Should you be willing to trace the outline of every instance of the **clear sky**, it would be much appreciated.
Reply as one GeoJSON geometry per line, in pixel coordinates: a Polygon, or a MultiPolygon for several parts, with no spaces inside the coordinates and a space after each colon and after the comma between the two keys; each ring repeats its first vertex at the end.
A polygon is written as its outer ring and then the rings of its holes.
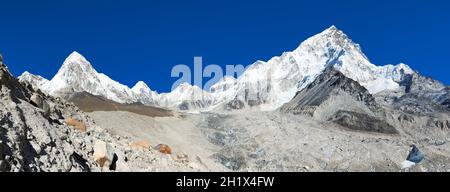
{"type": "Polygon", "coordinates": [[[75,50],[84,55],[94,66],[97,70],[130,87],[140,80],[144,80],[153,89],[159,91],[169,91],[173,82],[178,79],[169,77],[172,67],[178,64],[193,65],[193,56],[202,56],[204,64],[217,64],[223,66],[229,64],[237,64],[248,65],[257,60],[267,60],[282,53],[296,48],[303,40],[333,25],[341,29],[352,39],[361,45],[363,50],[372,62],[378,65],[406,63],[423,74],[450,84],[449,65],[450,47],[450,2],[445,0],[397,0],[356,0],[260,1],[246,1],[240,0],[212,1],[128,0],[124,1],[84,0],[51,0],[32,1],[17,0],[13,1],[2,1],[0,5],[0,51],[4,56],[5,62],[16,76],[26,70],[50,79],[55,74],[66,57],[75,50]]]}

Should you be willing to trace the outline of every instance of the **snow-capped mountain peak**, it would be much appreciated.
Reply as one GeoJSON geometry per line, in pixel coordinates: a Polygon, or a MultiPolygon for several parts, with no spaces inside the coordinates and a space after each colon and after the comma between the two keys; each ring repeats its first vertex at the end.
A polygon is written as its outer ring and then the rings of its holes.
{"type": "Polygon", "coordinates": [[[132,87],[132,91],[136,93],[147,93],[151,92],[151,90],[148,85],[144,82],[142,81],[138,81],[135,86],[132,87]]]}
{"type": "Polygon", "coordinates": [[[65,63],[70,62],[87,63],[89,63],[86,58],[79,53],[75,51],[74,51],[66,58],[65,63]]]}
{"type": "Polygon", "coordinates": [[[159,102],[159,94],[156,92],[151,90],[149,86],[144,82],[142,81],[138,81],[135,86],[134,85],[132,89],[131,87],[132,92],[135,94],[136,101],[144,104],[151,105],[159,105],[158,100],[159,102]]]}
{"type": "Polygon", "coordinates": [[[225,100],[235,99],[243,101],[253,106],[257,105],[266,110],[273,110],[279,107],[293,98],[297,92],[305,87],[309,84],[328,67],[333,67],[341,72],[346,76],[358,82],[365,87],[373,94],[385,90],[391,90],[399,88],[399,84],[395,81],[402,75],[396,72],[395,69],[403,68],[402,72],[409,73],[413,72],[406,65],[402,65],[392,68],[381,66],[377,66],[371,63],[363,52],[359,45],[355,43],[342,31],[335,26],[332,26],[320,33],[309,38],[300,44],[300,46],[291,52],[285,52],[280,56],[274,57],[266,62],[262,61],[258,61],[248,67],[246,71],[240,76],[235,84],[234,88],[230,89],[226,95],[225,100]]]}
{"type": "Polygon", "coordinates": [[[50,81],[41,76],[32,74],[27,71],[26,71],[22,73],[18,78],[20,82],[26,82],[30,83],[33,88],[36,89],[41,89],[41,87],[45,84],[49,82],[50,81]]]}
{"type": "Polygon", "coordinates": [[[88,73],[86,74],[93,73],[97,73],[91,64],[85,57],[78,53],[78,52],[75,51],[71,53],[65,60],[59,71],[65,73],[63,72],[80,73],[88,73]]]}
{"type": "Polygon", "coordinates": [[[75,92],[87,92],[92,94],[101,96],[114,101],[124,103],[135,102],[136,100],[130,88],[113,80],[106,75],[98,72],[94,69],[91,63],[83,56],[77,52],[72,52],[65,60],[58,72],[49,82],[44,85],[42,89],[53,95],[63,96],[67,96],[75,92]]]}

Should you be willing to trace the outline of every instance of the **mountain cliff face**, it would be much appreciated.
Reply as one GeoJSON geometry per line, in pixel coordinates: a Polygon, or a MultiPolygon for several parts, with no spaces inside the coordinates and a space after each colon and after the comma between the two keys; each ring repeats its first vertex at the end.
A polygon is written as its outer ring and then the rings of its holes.
{"type": "Polygon", "coordinates": [[[328,68],[304,89],[299,92],[291,101],[283,105],[280,109],[283,113],[304,114],[309,115],[317,119],[334,122],[344,127],[352,129],[372,132],[391,133],[397,133],[396,129],[384,120],[384,112],[381,107],[377,104],[374,97],[369,93],[367,89],[363,87],[357,82],[345,76],[334,68],[328,68]]]}
{"type": "Polygon", "coordinates": [[[75,147],[75,143],[70,143],[56,136],[65,131],[72,133],[70,128],[62,123],[65,117],[73,117],[81,120],[90,126],[90,122],[88,118],[81,113],[77,112],[76,107],[63,103],[44,94],[34,91],[31,85],[25,83],[21,83],[13,77],[4,64],[0,60],[0,83],[1,91],[0,114],[1,118],[0,125],[0,171],[56,171],[60,170],[85,171],[89,169],[90,164],[85,160],[87,152],[81,148],[75,147]]]}

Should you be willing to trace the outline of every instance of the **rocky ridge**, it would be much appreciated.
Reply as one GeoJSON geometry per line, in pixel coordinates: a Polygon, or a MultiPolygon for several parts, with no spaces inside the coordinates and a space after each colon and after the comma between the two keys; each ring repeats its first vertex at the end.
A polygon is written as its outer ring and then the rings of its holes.
{"type": "Polygon", "coordinates": [[[0,84],[1,88],[0,97],[0,171],[37,171],[54,172],[123,171],[191,171],[208,169],[197,166],[187,158],[179,159],[176,151],[173,155],[163,154],[151,147],[136,149],[131,145],[134,141],[130,138],[111,134],[106,130],[96,125],[94,121],[77,107],[72,104],[33,89],[32,85],[17,81],[0,59],[0,84]]]}

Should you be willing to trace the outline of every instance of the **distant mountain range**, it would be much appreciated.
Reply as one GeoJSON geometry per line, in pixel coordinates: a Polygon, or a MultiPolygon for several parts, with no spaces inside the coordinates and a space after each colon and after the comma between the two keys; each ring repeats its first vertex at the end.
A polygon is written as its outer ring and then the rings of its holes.
{"type": "Polygon", "coordinates": [[[425,96],[438,103],[448,105],[449,89],[439,82],[422,76],[405,64],[379,66],[372,64],[362,51],[359,45],[355,43],[334,26],[306,40],[294,51],[284,53],[280,56],[274,57],[268,61],[258,61],[253,64],[237,79],[227,76],[213,86],[207,91],[195,86],[185,83],[168,93],[158,93],[152,90],[147,84],[142,81],[137,82],[135,86],[130,88],[113,80],[106,75],[98,72],[86,58],[76,52],[69,55],[55,76],[50,81],[40,76],[25,72],[19,77],[20,81],[28,82],[36,88],[51,95],[66,98],[75,93],[85,92],[93,95],[100,96],[119,103],[141,103],[145,105],[184,110],[211,110],[219,108],[236,109],[247,107],[256,107],[262,110],[276,110],[293,99],[297,93],[309,85],[328,68],[333,68],[346,77],[352,79],[366,89],[371,94],[381,94],[387,92],[401,92],[405,94],[409,92],[415,92],[421,96],[425,96]]]}

